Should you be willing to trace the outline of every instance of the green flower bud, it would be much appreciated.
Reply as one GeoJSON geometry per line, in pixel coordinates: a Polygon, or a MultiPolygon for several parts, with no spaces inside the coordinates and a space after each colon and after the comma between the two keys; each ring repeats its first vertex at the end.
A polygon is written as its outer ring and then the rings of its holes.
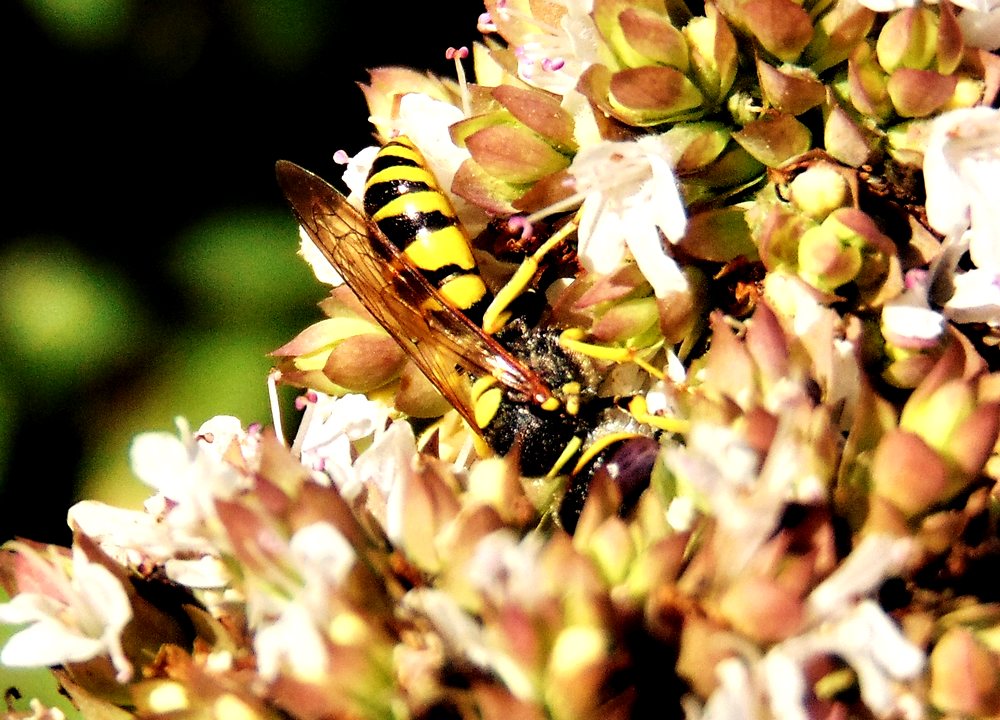
{"type": "Polygon", "coordinates": [[[773,113],[752,122],[733,134],[733,138],[755,158],[768,167],[778,167],[809,150],[813,144],[808,128],[791,115],[783,113],[773,113]]]}
{"type": "Polygon", "coordinates": [[[757,71],[762,91],[767,102],[781,111],[794,115],[799,115],[823,102],[826,96],[825,87],[812,72],[804,68],[790,65],[775,67],[759,59],[757,63],[757,71]]]}
{"type": "Polygon", "coordinates": [[[869,45],[862,43],[857,46],[848,63],[848,76],[849,100],[860,113],[885,121],[893,115],[894,109],[888,93],[888,76],[875,59],[874,53],[869,45]]]}
{"type": "Polygon", "coordinates": [[[671,24],[669,18],[657,12],[643,8],[629,7],[619,14],[618,21],[621,29],[620,42],[611,43],[611,48],[626,67],[640,67],[653,64],[671,66],[686,73],[689,65],[688,50],[683,34],[671,24]]]}
{"type": "Polygon", "coordinates": [[[937,18],[933,10],[926,6],[898,10],[884,25],[879,35],[876,45],[878,62],[886,72],[891,73],[898,68],[927,69],[935,59],[937,35],[937,18]]]}
{"type": "Polygon", "coordinates": [[[939,712],[952,716],[971,717],[995,716],[1000,710],[1000,659],[996,652],[980,644],[969,628],[955,627],[946,631],[930,654],[930,701],[939,712]]]}
{"type": "Polygon", "coordinates": [[[790,198],[793,205],[814,220],[821,221],[834,210],[846,206],[850,201],[850,188],[843,174],[829,163],[816,163],[795,177],[789,185],[790,198]]]}
{"type": "Polygon", "coordinates": [[[887,84],[887,91],[898,114],[903,117],[925,117],[943,107],[954,95],[958,80],[957,76],[948,76],[929,70],[898,68],[890,77],[887,84]]]}
{"type": "Polygon", "coordinates": [[[648,66],[611,73],[606,66],[592,65],[581,77],[579,89],[602,110],[624,123],[638,127],[646,127],[686,119],[700,115],[704,98],[695,85],[682,73],[674,68],[662,66],[648,66]]]}
{"type": "Polygon", "coordinates": [[[799,242],[798,259],[799,275],[807,282],[823,292],[830,292],[853,280],[861,269],[862,261],[860,250],[856,246],[842,242],[830,228],[823,226],[814,226],[805,231],[799,242]]]}
{"type": "Polygon", "coordinates": [[[705,97],[712,102],[719,102],[729,91],[735,78],[739,58],[735,38],[724,19],[713,4],[707,3],[705,7],[705,16],[692,18],[684,28],[683,33],[690,49],[691,63],[694,78],[705,97]]]}

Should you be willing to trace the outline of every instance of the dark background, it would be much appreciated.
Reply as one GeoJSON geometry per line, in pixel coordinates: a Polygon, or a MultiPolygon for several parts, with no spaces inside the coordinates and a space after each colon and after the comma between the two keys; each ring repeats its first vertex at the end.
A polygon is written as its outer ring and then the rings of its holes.
{"type": "Polygon", "coordinates": [[[444,49],[473,42],[479,4],[298,2],[253,0],[211,2],[99,1],[70,3],[6,0],[0,4],[5,175],[0,236],[0,542],[16,535],[49,542],[69,542],[64,512],[79,494],[135,505],[150,489],[131,487],[127,465],[129,438],[144,430],[173,430],[175,416],[186,416],[194,428],[215,413],[238,415],[244,422],[269,421],[264,384],[269,363],[266,354],[319,316],[314,305],[325,293],[295,256],[298,234],[274,182],[274,160],[287,157],[334,180],[341,174],[331,157],[338,148],[353,153],[372,142],[366,105],[356,83],[367,79],[365,68],[398,63],[454,75],[444,49]]]}

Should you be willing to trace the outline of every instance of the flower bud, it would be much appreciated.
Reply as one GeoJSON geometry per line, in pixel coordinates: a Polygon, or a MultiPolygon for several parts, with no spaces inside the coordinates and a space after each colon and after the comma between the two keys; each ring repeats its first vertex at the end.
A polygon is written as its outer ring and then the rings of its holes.
{"type": "Polygon", "coordinates": [[[598,627],[571,626],[563,629],[555,639],[549,660],[546,681],[546,700],[554,720],[573,720],[588,716],[593,708],[600,706],[609,670],[608,639],[598,627]]]}
{"type": "Polygon", "coordinates": [[[683,72],[688,70],[688,48],[683,34],[673,26],[666,15],[648,8],[628,6],[622,2],[624,8],[613,22],[601,24],[602,33],[616,57],[625,67],[633,68],[651,65],[663,65],[673,67],[683,72]]]}
{"type": "Polygon", "coordinates": [[[789,191],[792,204],[813,220],[821,221],[835,209],[846,206],[850,200],[850,189],[846,180],[841,172],[829,163],[818,163],[811,166],[794,178],[790,184],[789,191]]]}
{"type": "Polygon", "coordinates": [[[937,18],[933,10],[927,6],[902,8],[891,16],[882,28],[876,43],[876,52],[879,64],[886,72],[891,73],[898,68],[925,69],[931,65],[936,53],[937,27],[937,18]]]}
{"type": "Polygon", "coordinates": [[[735,79],[738,62],[738,55],[735,39],[727,23],[713,4],[705,3],[705,16],[692,18],[684,28],[683,33],[689,45],[693,77],[707,100],[718,103],[729,91],[735,79]]]}
{"type": "Polygon", "coordinates": [[[832,292],[837,288],[853,280],[861,269],[861,253],[856,246],[844,243],[826,226],[814,226],[805,231],[799,242],[798,260],[799,274],[805,281],[824,292],[832,292]]]}
{"type": "Polygon", "coordinates": [[[704,99],[700,91],[685,75],[675,68],[663,66],[648,66],[628,69],[612,73],[606,66],[594,64],[582,75],[578,89],[602,110],[624,123],[638,127],[647,127],[681,120],[700,115],[704,99]]]}
{"type": "Polygon", "coordinates": [[[894,430],[882,438],[875,452],[872,467],[872,474],[875,492],[885,498],[908,517],[925,512],[936,504],[944,501],[948,482],[948,469],[942,458],[916,435],[900,430],[894,430]]]}
{"type": "Polygon", "coordinates": [[[779,110],[794,115],[799,115],[823,102],[826,95],[825,87],[810,70],[792,65],[783,65],[777,68],[758,58],[757,65],[757,72],[763,94],[768,103],[779,110]]]}
{"type": "Polygon", "coordinates": [[[953,627],[946,631],[935,646],[930,656],[930,701],[938,711],[952,716],[973,717],[995,716],[1000,710],[1000,658],[995,651],[979,643],[970,629],[962,627],[953,627]]]}
{"type": "Polygon", "coordinates": [[[849,100],[860,113],[872,116],[879,120],[887,120],[893,115],[894,109],[888,93],[888,75],[877,62],[872,48],[867,43],[861,43],[855,49],[848,63],[849,100]]]}

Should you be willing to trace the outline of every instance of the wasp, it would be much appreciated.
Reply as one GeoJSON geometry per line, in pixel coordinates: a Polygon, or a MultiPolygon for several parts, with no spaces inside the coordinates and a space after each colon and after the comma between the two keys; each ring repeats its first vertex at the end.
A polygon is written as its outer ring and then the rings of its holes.
{"type": "MultiPolygon", "coordinates": [[[[634,428],[623,411],[595,397],[596,371],[590,358],[563,346],[556,328],[528,328],[520,318],[509,319],[481,278],[469,242],[453,208],[416,147],[406,137],[397,137],[380,148],[365,185],[362,212],[322,178],[286,160],[276,163],[277,179],[301,226],[365,306],[479,436],[500,456],[516,450],[521,472],[527,476],[553,476],[570,467],[574,476],[603,466],[610,447],[622,440],[647,434],[634,428]],[[492,335],[481,326],[487,314],[499,329],[492,335]],[[596,428],[614,422],[615,430],[594,439],[596,428]]],[[[564,526],[574,525],[578,509],[560,513],[564,526]]],[[[587,482],[578,479],[570,487],[585,487],[587,482]]]]}

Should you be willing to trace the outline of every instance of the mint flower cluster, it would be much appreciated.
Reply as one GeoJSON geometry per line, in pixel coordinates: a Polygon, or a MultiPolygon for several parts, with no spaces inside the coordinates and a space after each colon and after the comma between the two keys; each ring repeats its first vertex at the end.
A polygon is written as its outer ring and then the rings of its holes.
{"type": "MultiPolygon", "coordinates": [[[[522,474],[517,445],[506,456],[493,453],[380,325],[303,232],[302,254],[332,290],[320,304],[324,317],[275,351],[274,381],[302,388],[300,425],[289,443],[280,429],[223,417],[135,438],[132,469],[153,491],[141,512],[85,501],[71,508],[72,549],[12,540],[0,555],[0,580],[12,599],[0,606],[0,620],[20,626],[0,653],[4,665],[50,667],[85,718],[301,718],[679,718],[989,718],[1000,714],[1000,502],[1000,353],[1000,204],[990,187],[1000,187],[1000,6],[993,0],[930,3],[890,0],[494,0],[479,19],[482,42],[456,51],[456,80],[399,67],[375,68],[363,88],[378,143],[404,135],[419,149],[467,231],[483,282],[496,294],[515,276],[516,295],[533,297],[540,326],[558,329],[561,347],[588,360],[585,394],[620,409],[626,450],[586,474],[568,465],[541,478],[522,474]]],[[[336,156],[356,208],[378,147],[336,156]]],[[[16,717],[61,717],[61,712],[37,703],[16,717]]]]}

